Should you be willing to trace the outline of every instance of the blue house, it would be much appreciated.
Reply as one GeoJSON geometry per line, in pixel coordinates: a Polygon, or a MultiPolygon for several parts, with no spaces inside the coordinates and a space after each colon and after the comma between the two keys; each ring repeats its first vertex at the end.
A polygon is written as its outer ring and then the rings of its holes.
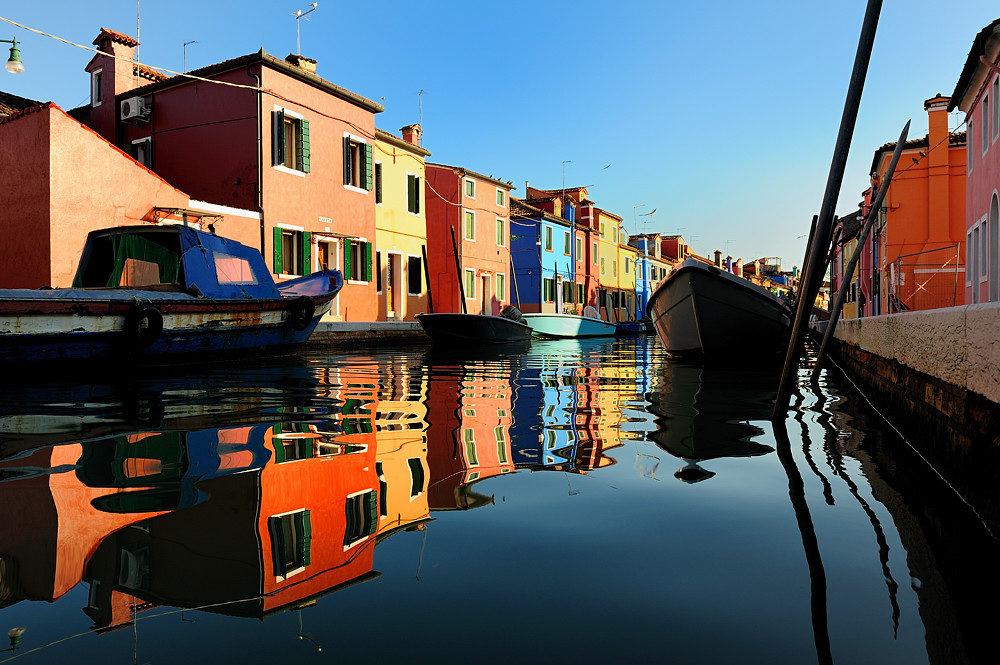
{"type": "Polygon", "coordinates": [[[577,247],[573,240],[575,207],[571,205],[566,206],[564,211],[565,217],[560,217],[532,205],[527,201],[510,197],[510,211],[511,259],[515,276],[516,302],[521,310],[528,313],[543,312],[564,312],[564,304],[574,303],[576,294],[572,291],[575,277],[574,269],[577,247]]]}

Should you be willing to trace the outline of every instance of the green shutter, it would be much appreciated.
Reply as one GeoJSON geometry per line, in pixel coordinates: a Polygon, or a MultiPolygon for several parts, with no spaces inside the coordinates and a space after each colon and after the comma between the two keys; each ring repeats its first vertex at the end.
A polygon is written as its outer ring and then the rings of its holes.
{"type": "Polygon", "coordinates": [[[282,240],[282,230],[278,227],[273,228],[273,274],[283,274],[282,240]]]}
{"type": "Polygon", "coordinates": [[[302,255],[303,259],[302,274],[303,276],[311,274],[311,232],[305,231],[302,235],[302,255]]]}
{"type": "Polygon", "coordinates": [[[352,260],[351,261],[352,254],[351,249],[352,241],[348,239],[344,239],[344,279],[349,280],[354,279],[352,260]]]}
{"type": "Polygon", "coordinates": [[[369,536],[375,533],[378,522],[378,494],[374,491],[370,491],[368,497],[368,512],[369,520],[366,531],[367,531],[366,535],[369,536]]]}
{"type": "Polygon", "coordinates": [[[273,153],[271,158],[274,166],[283,164],[285,160],[284,155],[284,112],[281,110],[273,112],[272,135],[273,153]]]}
{"type": "Polygon", "coordinates": [[[363,178],[363,188],[366,190],[371,191],[373,187],[373,152],[372,145],[366,143],[364,147],[363,178]]]}
{"type": "Polygon", "coordinates": [[[308,566],[311,562],[311,527],[310,510],[304,510],[300,515],[301,519],[302,535],[300,546],[301,561],[303,566],[308,566]]]}
{"type": "Polygon", "coordinates": [[[285,571],[285,566],[281,554],[284,550],[284,535],[281,528],[280,518],[270,517],[268,520],[268,529],[271,540],[271,545],[273,572],[276,576],[283,575],[285,571]]]}
{"type": "Polygon", "coordinates": [[[366,242],[364,246],[365,255],[364,276],[365,281],[371,281],[372,277],[372,243],[366,242]]]}
{"type": "Polygon", "coordinates": [[[344,185],[351,185],[352,164],[351,163],[351,141],[349,137],[344,137],[343,142],[343,154],[344,176],[344,185]]]}
{"type": "Polygon", "coordinates": [[[300,139],[297,147],[299,154],[299,161],[298,162],[301,166],[301,170],[306,173],[310,172],[310,146],[309,121],[305,120],[300,120],[300,139]]]}

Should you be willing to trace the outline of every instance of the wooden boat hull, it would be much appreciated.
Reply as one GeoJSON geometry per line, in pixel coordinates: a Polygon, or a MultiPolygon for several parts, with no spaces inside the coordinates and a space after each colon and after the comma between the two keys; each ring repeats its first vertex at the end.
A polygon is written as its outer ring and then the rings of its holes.
{"type": "Polygon", "coordinates": [[[707,264],[688,259],[654,290],[647,309],[655,330],[668,351],[675,354],[752,358],[773,356],[786,349],[791,325],[791,311],[777,296],[746,280],[707,264]]]}
{"type": "Polygon", "coordinates": [[[450,313],[417,314],[416,318],[430,338],[437,344],[449,344],[468,345],[484,343],[489,344],[497,344],[530,341],[532,332],[531,327],[526,323],[505,317],[474,314],[450,313]]]}
{"type": "Polygon", "coordinates": [[[539,338],[569,338],[614,336],[616,332],[616,325],[602,320],[577,315],[550,313],[527,313],[522,315],[527,324],[532,328],[532,336],[539,338]]]}

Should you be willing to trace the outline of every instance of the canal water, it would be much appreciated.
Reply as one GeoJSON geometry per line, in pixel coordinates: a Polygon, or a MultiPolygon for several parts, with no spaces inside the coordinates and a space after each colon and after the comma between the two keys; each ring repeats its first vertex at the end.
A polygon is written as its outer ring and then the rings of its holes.
{"type": "Polygon", "coordinates": [[[536,342],[525,348],[457,352],[421,345],[340,351],[314,346],[300,353],[245,362],[57,378],[11,375],[0,392],[0,629],[9,631],[0,662],[38,663],[611,662],[645,659],[676,663],[974,663],[994,651],[1000,547],[977,516],[834,369],[795,396],[787,421],[772,425],[770,413],[778,376],[756,368],[695,366],[669,359],[655,336],[536,342]]]}

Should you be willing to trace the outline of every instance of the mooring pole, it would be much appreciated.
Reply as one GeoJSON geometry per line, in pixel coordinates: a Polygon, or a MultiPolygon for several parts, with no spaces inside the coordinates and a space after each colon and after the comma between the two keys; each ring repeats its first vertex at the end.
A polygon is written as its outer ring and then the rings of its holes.
{"type": "Polygon", "coordinates": [[[457,276],[461,303],[463,313],[467,313],[467,308],[462,277],[462,272],[455,235],[455,231],[454,226],[450,226],[452,244],[455,257],[456,273],[457,276]]]}
{"type": "Polygon", "coordinates": [[[910,121],[906,122],[893,153],[888,169],[875,198],[872,203],[863,228],[858,237],[858,242],[849,262],[844,271],[845,278],[842,283],[830,312],[831,316],[820,347],[815,365],[812,372],[812,380],[816,381],[839,318],[849,285],[848,276],[852,275],[858,263],[863,247],[887,193],[900,155],[907,137],[910,121]]]}
{"type": "Polygon", "coordinates": [[[796,308],[795,319],[772,415],[772,420],[784,419],[788,406],[789,399],[813,303],[822,283],[822,275],[818,269],[819,261],[826,261],[825,253],[817,248],[828,247],[832,238],[834,210],[838,200],[871,54],[882,4],[882,0],[869,0],[862,28],[846,101],[827,184],[813,240],[818,247],[809,252],[811,264],[808,268],[806,283],[801,290],[801,298],[796,308]]]}

